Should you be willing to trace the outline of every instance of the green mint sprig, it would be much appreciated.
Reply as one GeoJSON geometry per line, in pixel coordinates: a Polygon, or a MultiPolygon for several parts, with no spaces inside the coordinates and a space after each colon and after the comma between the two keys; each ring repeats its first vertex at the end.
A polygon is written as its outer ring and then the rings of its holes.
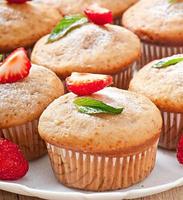
{"type": "Polygon", "coordinates": [[[0,54],[0,63],[3,59],[3,56],[4,55],[0,54]]]}
{"type": "Polygon", "coordinates": [[[103,102],[92,98],[86,97],[79,97],[74,100],[74,103],[79,112],[91,115],[96,114],[101,114],[101,113],[114,115],[119,114],[123,112],[124,108],[116,108],[106,104],[103,102]]]}
{"type": "Polygon", "coordinates": [[[183,62],[183,54],[182,56],[178,55],[180,56],[174,56],[167,58],[165,58],[161,60],[153,65],[153,68],[166,68],[181,62],[183,62]]]}
{"type": "Polygon", "coordinates": [[[84,16],[84,15],[78,14],[80,15],[75,15],[65,16],[55,28],[54,28],[49,37],[47,43],[50,43],[58,40],[64,36],[69,32],[74,29],[79,27],[87,23],[88,21],[87,17],[84,16]]]}

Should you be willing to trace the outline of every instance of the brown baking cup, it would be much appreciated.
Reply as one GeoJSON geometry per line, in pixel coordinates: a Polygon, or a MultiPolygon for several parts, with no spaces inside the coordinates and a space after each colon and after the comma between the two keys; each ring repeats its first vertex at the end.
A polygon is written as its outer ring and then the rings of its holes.
{"type": "Polygon", "coordinates": [[[57,147],[53,145],[47,143],[48,152],[53,170],[55,175],[59,182],[69,187],[74,188],[85,190],[94,191],[102,191],[115,190],[125,188],[130,186],[141,181],[147,177],[150,173],[154,167],[156,158],[157,146],[158,141],[151,146],[142,152],[138,152],[135,154],[118,157],[111,157],[94,155],[87,153],[77,152],[57,147]]]}
{"type": "Polygon", "coordinates": [[[42,156],[47,152],[45,143],[40,137],[38,133],[38,120],[34,120],[34,121],[21,125],[8,128],[4,129],[0,129],[0,136],[4,138],[8,139],[17,144],[20,148],[27,160],[33,160],[42,156]]]}
{"type": "Polygon", "coordinates": [[[182,54],[183,52],[183,46],[163,46],[143,42],[141,42],[142,46],[142,54],[139,65],[139,68],[141,68],[148,63],[154,60],[159,59],[166,57],[168,57],[177,54],[182,54]]]}
{"type": "Polygon", "coordinates": [[[120,26],[121,26],[121,18],[123,17],[120,16],[113,19],[113,24],[120,26]]]}
{"type": "Polygon", "coordinates": [[[176,113],[166,112],[162,112],[163,121],[163,125],[162,132],[160,137],[159,146],[170,150],[174,150],[177,148],[177,144],[179,139],[183,134],[183,113],[176,113]]]}

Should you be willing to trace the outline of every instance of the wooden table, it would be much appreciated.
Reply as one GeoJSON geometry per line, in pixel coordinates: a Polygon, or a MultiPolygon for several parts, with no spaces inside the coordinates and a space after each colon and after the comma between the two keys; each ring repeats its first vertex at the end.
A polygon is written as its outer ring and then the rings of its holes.
{"type": "MultiPolygon", "coordinates": [[[[183,200],[183,187],[180,187],[157,195],[152,195],[154,196],[144,198],[136,199],[137,200],[183,200]]],[[[10,193],[2,191],[0,191],[0,200],[41,200],[41,199],[29,197],[24,196],[10,193]]]]}

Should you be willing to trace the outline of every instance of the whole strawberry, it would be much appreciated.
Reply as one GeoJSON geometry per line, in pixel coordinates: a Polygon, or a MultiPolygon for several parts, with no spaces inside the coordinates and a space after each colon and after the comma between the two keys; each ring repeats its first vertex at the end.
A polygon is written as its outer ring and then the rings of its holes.
{"type": "Polygon", "coordinates": [[[177,149],[177,158],[180,164],[183,164],[183,136],[182,136],[179,141],[177,149]]]}
{"type": "Polygon", "coordinates": [[[0,139],[0,180],[16,180],[22,178],[27,172],[29,168],[28,162],[25,159],[23,155],[17,145],[6,139],[0,139]]]}

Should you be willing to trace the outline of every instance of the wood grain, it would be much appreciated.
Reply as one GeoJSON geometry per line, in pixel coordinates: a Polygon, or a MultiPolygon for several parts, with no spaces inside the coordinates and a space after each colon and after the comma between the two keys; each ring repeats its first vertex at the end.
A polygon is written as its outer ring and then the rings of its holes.
{"type": "MultiPolygon", "coordinates": [[[[155,195],[148,197],[136,199],[137,200],[183,200],[183,187],[179,187],[169,191],[155,195]]],[[[21,195],[9,193],[4,191],[0,191],[0,200],[44,200],[42,199],[36,198],[23,196],[21,195]]]]}

